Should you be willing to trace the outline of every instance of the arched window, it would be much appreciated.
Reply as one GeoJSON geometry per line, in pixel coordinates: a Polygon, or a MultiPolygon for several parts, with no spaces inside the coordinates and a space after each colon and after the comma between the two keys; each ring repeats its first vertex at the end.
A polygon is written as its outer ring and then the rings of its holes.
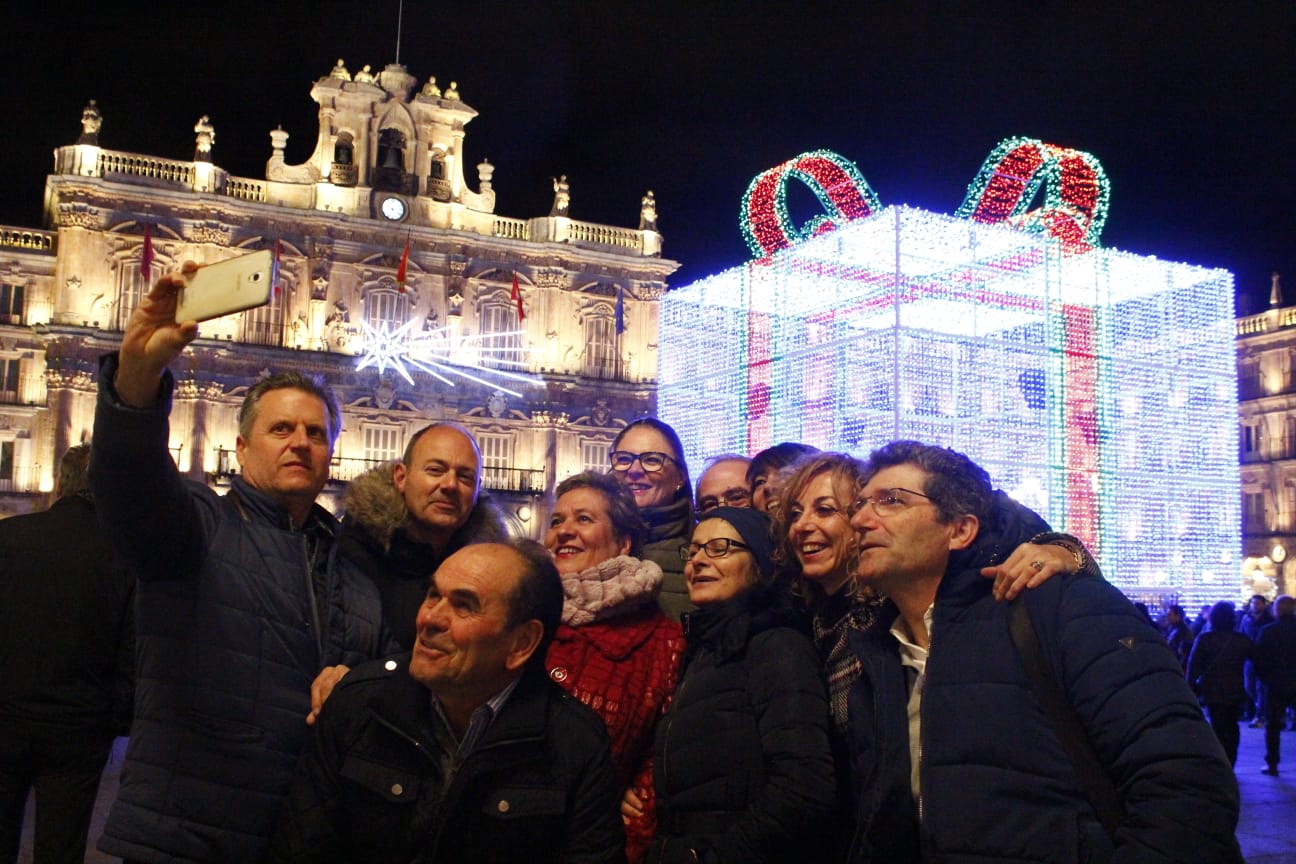
{"type": "Polygon", "coordinates": [[[371,423],[362,423],[364,450],[364,459],[368,462],[378,463],[400,458],[403,452],[402,429],[394,425],[371,423]]]}
{"type": "Polygon", "coordinates": [[[521,326],[517,320],[516,305],[505,295],[485,300],[479,307],[480,356],[482,365],[507,370],[518,370],[521,359],[521,326]]]}
{"type": "Polygon", "coordinates": [[[366,323],[376,331],[381,331],[385,325],[386,332],[391,333],[408,321],[409,315],[409,296],[397,291],[393,282],[389,285],[385,283],[374,287],[364,295],[363,316],[366,323]]]}
{"type": "Polygon", "coordinates": [[[399,129],[387,128],[379,131],[372,188],[393,191],[411,191],[406,189],[407,183],[405,177],[405,158],[406,136],[399,129]]]}
{"type": "Polygon", "coordinates": [[[591,439],[584,439],[580,441],[581,453],[581,470],[602,474],[608,472],[610,441],[591,439]]]}
{"type": "Polygon", "coordinates": [[[25,286],[21,284],[2,284],[0,288],[0,324],[18,325],[23,323],[25,286]]]}
{"type": "Polygon", "coordinates": [[[604,304],[599,304],[584,315],[584,374],[589,377],[604,379],[619,378],[619,355],[613,310],[604,304]]]}
{"type": "Polygon", "coordinates": [[[141,273],[140,252],[118,260],[117,283],[117,294],[118,300],[113,327],[118,330],[124,330],[131,315],[160,273],[162,265],[156,261],[151,262],[147,276],[141,273]]]}
{"type": "Polygon", "coordinates": [[[338,135],[334,145],[334,153],[333,162],[340,165],[351,165],[353,162],[353,136],[348,132],[343,132],[338,135]]]}
{"type": "Polygon", "coordinates": [[[286,300],[286,291],[279,285],[272,290],[271,298],[267,304],[244,311],[243,323],[243,341],[254,344],[279,347],[283,345],[283,326],[285,318],[286,300]]]}

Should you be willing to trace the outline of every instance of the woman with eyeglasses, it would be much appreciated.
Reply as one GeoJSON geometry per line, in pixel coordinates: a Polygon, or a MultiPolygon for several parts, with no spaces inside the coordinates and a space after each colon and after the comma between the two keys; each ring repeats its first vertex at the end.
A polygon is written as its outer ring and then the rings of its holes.
{"type": "Polygon", "coordinates": [[[663,575],[655,563],[639,559],[645,530],[631,495],[612,477],[586,471],[561,482],[544,544],[555,557],[565,596],[561,621],[545,660],[551,679],[603,717],[611,743],[613,764],[620,790],[636,787],[645,805],[637,816],[626,819],[627,857],[630,864],[642,861],[655,829],[652,789],[653,733],[675,688],[685,641],[679,625],[662,614],[655,601],[663,575]]]}
{"type": "MultiPolygon", "coordinates": [[[[654,767],[658,829],[647,859],[654,862],[781,862],[815,858],[834,808],[835,782],[828,733],[828,713],[818,657],[792,605],[786,584],[776,576],[768,519],[754,509],[723,507],[705,513],[688,543],[680,547],[690,599],[699,609],[684,616],[687,645],[680,682],[667,714],[657,728],[654,767]]],[[[635,796],[627,796],[622,812],[635,812],[635,796]]]]}
{"type": "Polygon", "coordinates": [[[657,603],[671,619],[678,621],[682,613],[692,609],[684,582],[683,567],[677,553],[678,546],[687,540],[693,524],[693,508],[688,468],[684,461],[682,444],[676,432],[667,424],[653,417],[644,417],[629,424],[614,440],[609,457],[611,472],[631,494],[647,527],[643,557],[661,566],[665,578],[657,603]]]}

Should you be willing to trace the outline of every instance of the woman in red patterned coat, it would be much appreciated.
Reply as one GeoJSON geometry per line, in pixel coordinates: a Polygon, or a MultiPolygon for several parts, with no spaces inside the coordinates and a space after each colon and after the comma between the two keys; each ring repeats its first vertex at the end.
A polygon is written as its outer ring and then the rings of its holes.
{"type": "Polygon", "coordinates": [[[561,482],[544,545],[554,554],[565,592],[562,620],[546,658],[551,678],[603,717],[611,740],[613,762],[621,789],[633,789],[645,805],[642,815],[626,818],[627,856],[631,864],[642,860],[655,829],[652,787],[652,751],[655,728],[675,688],[684,642],[680,626],[666,617],[655,603],[663,575],[657,564],[634,556],[641,550],[645,530],[633,499],[613,477],[586,472],[561,482]]]}

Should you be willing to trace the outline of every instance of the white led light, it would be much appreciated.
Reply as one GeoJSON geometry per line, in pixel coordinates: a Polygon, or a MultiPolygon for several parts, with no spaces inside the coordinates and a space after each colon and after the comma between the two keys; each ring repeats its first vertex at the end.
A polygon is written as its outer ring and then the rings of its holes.
{"type": "Polygon", "coordinates": [[[890,207],[744,265],[670,291],[661,302],[659,413],[679,432],[692,464],[723,451],[753,453],[785,439],[863,455],[892,439],[913,438],[962,450],[988,470],[997,484],[1037,510],[1057,528],[1079,535],[1097,556],[1108,579],[1134,598],[1176,594],[1185,606],[1233,595],[1237,586],[1221,563],[1238,559],[1241,531],[1231,273],[1098,248],[1078,254],[1050,236],[902,207],[890,207]]]}

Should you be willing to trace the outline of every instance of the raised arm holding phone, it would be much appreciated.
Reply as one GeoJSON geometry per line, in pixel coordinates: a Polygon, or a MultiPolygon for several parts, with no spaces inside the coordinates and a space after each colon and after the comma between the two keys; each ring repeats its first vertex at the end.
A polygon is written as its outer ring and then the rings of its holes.
{"type": "Polygon", "coordinates": [[[181,476],[168,452],[170,406],[175,382],[167,366],[199,335],[195,321],[175,321],[177,297],[197,267],[187,263],[181,272],[160,277],[131,316],[118,353],[101,359],[91,480],[106,530],[138,574],[138,706],[118,796],[99,848],[128,860],[217,862],[261,860],[307,732],[305,719],[312,709],[312,682],[339,675],[338,668],[387,653],[390,643],[382,627],[380,601],[372,584],[336,552],[336,520],[314,501],[327,480],[333,446],[341,428],[341,413],[333,394],[322,383],[296,372],[276,373],[255,383],[244,399],[238,417],[236,451],[241,470],[224,497],[181,476]]]}

